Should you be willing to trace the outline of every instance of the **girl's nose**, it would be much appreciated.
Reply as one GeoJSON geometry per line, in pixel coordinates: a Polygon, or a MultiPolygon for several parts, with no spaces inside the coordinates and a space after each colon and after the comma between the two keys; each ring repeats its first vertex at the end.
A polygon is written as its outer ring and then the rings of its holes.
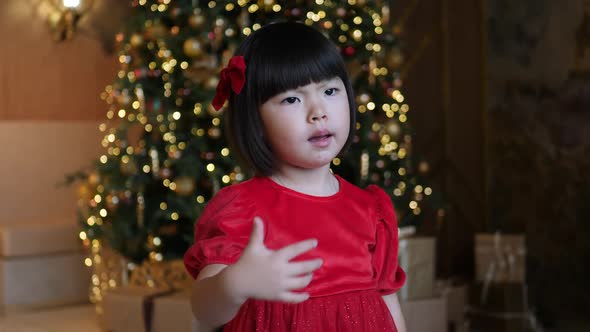
{"type": "Polygon", "coordinates": [[[310,107],[308,119],[309,122],[316,122],[322,120],[326,120],[327,118],[327,113],[326,113],[324,105],[320,103],[313,103],[310,107]]]}
{"type": "Polygon", "coordinates": [[[324,113],[320,114],[318,114],[311,117],[311,121],[313,122],[318,121],[321,119],[323,120],[327,119],[327,115],[324,113]]]}

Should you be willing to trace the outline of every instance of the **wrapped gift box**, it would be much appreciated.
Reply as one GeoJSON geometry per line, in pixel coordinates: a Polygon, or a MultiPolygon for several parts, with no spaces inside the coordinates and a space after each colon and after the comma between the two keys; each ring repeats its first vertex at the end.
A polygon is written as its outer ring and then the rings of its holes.
{"type": "Polygon", "coordinates": [[[78,235],[80,231],[78,225],[74,222],[66,218],[52,217],[45,219],[39,219],[25,220],[17,222],[0,223],[0,256],[5,257],[19,257],[65,253],[69,253],[84,250],[78,235]]]}
{"type": "Polygon", "coordinates": [[[436,297],[404,301],[400,301],[401,308],[406,322],[407,331],[414,332],[447,332],[447,299],[441,296],[436,297]]]}
{"type": "Polygon", "coordinates": [[[67,253],[66,254],[42,256],[12,259],[0,259],[0,310],[5,313],[29,310],[52,306],[83,303],[88,302],[88,290],[90,279],[88,268],[84,265],[85,253],[67,253]]]}
{"type": "Polygon", "coordinates": [[[498,233],[494,234],[475,234],[475,254],[476,281],[509,282],[525,282],[526,261],[525,263],[526,256],[525,237],[522,235],[506,235],[498,233]]]}
{"type": "Polygon", "coordinates": [[[465,284],[454,284],[448,280],[437,280],[435,288],[435,293],[446,299],[447,305],[447,316],[449,332],[461,332],[465,331],[465,313],[468,302],[468,286],[465,284]]]}
{"type": "Polygon", "coordinates": [[[29,221],[25,220],[17,223],[0,223],[0,311],[4,313],[42,308],[57,305],[75,304],[88,302],[88,289],[90,281],[90,270],[84,264],[86,255],[78,238],[79,230],[73,222],[68,223],[58,218],[49,218],[45,221],[35,220],[29,221]]]}
{"type": "Polygon", "coordinates": [[[435,255],[435,237],[410,237],[399,240],[399,263],[406,273],[406,281],[404,285],[398,293],[400,300],[410,300],[424,298],[432,298],[434,294],[435,255]]]}
{"type": "Polygon", "coordinates": [[[195,319],[191,309],[190,298],[190,290],[181,291],[154,299],[154,306],[153,323],[151,332],[166,332],[170,331],[187,332],[200,332],[198,321],[195,319]]]}
{"type": "MultiPolygon", "coordinates": [[[[153,331],[151,327],[153,320],[153,302],[156,297],[165,295],[171,292],[169,289],[163,289],[133,286],[123,286],[125,287],[114,288],[105,292],[102,303],[103,313],[101,319],[101,325],[104,330],[111,332],[144,332],[153,331]]],[[[175,331],[173,328],[168,331],[175,331]]]]}

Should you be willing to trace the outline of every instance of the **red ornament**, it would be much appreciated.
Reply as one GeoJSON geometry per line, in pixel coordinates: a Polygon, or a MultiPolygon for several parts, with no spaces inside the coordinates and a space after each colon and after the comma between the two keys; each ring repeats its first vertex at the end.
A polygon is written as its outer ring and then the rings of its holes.
{"type": "Polygon", "coordinates": [[[344,48],[343,52],[345,56],[353,56],[356,52],[355,48],[351,46],[348,46],[344,48]]]}

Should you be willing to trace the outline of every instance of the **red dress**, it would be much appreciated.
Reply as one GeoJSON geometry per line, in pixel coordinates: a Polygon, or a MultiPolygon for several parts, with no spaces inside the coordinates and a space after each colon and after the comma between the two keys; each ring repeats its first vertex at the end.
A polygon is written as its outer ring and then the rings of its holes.
{"type": "Polygon", "coordinates": [[[284,187],[265,177],[256,177],[242,183],[224,188],[210,201],[196,224],[195,244],[185,253],[184,261],[187,269],[195,278],[202,268],[209,264],[233,264],[238,260],[249,239],[254,217],[259,215],[264,222],[265,236],[264,244],[271,249],[278,249],[290,244],[310,238],[318,238],[318,246],[310,251],[298,256],[296,261],[321,257],[324,263],[314,274],[312,281],[304,290],[310,294],[310,300],[296,304],[250,299],[244,303],[234,318],[224,326],[224,331],[329,332],[396,331],[395,324],[381,296],[396,292],[405,282],[405,274],[397,262],[398,246],[397,222],[391,201],[385,192],[376,186],[369,186],[365,191],[337,176],[340,186],[338,193],[327,197],[320,197],[303,194],[284,187]]]}

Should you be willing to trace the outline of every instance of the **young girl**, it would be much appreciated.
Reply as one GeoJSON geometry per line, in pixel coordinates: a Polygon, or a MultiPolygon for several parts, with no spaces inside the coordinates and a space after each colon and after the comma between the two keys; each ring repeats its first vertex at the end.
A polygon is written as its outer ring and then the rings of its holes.
{"type": "Polygon", "coordinates": [[[331,161],[348,147],[354,135],[355,123],[354,94],[342,59],[336,47],[317,31],[300,23],[277,23],[263,27],[246,38],[222,73],[213,106],[219,109],[228,98],[227,123],[233,148],[257,175],[252,179],[223,189],[210,201],[196,225],[195,243],[185,254],[185,265],[195,279],[192,297],[193,314],[209,330],[223,326],[223,331],[352,331],[406,331],[396,292],[403,284],[405,276],[397,261],[398,243],[396,217],[389,197],[375,185],[362,190],[329,171],[331,161]]]}

